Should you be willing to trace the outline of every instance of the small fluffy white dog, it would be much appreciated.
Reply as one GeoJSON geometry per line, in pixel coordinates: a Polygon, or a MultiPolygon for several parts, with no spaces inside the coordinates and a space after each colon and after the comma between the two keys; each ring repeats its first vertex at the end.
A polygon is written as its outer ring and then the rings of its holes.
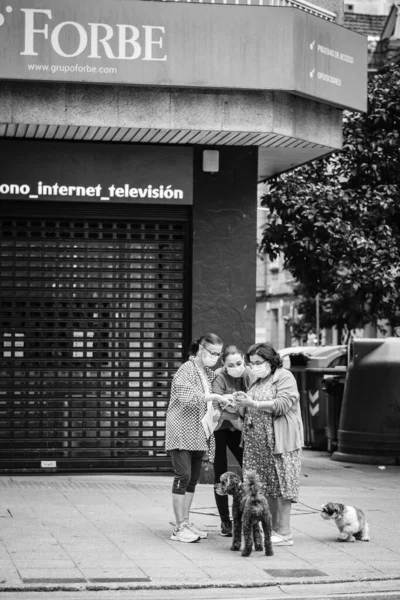
{"type": "Polygon", "coordinates": [[[329,502],[321,506],[322,511],[321,515],[324,520],[334,519],[340,533],[338,540],[343,541],[354,542],[356,538],[366,542],[370,541],[369,532],[369,527],[365,515],[361,509],[350,506],[346,506],[340,503],[329,502]]]}

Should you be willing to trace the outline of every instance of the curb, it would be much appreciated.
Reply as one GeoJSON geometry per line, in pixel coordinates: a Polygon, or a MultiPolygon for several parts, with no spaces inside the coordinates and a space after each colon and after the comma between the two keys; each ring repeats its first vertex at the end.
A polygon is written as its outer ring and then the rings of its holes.
{"type": "MultiPolygon", "coordinates": [[[[260,588],[265,588],[300,585],[304,586],[321,585],[365,583],[397,581],[400,581],[400,576],[391,577],[383,576],[381,577],[343,578],[334,578],[330,577],[323,580],[320,578],[303,578],[277,579],[273,581],[266,581],[262,580],[253,582],[231,581],[192,583],[183,582],[171,584],[169,583],[163,583],[113,584],[101,584],[97,585],[88,583],[83,585],[56,585],[52,584],[44,585],[33,585],[27,584],[23,586],[14,586],[0,585],[0,593],[5,592],[80,592],[95,591],[164,590],[239,588],[243,589],[260,588]]],[[[400,591],[400,584],[398,588],[400,591]]]]}

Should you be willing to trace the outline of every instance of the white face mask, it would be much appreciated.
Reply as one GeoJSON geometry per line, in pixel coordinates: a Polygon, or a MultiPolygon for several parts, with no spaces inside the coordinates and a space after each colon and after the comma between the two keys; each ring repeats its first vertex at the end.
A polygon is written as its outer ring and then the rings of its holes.
{"type": "Polygon", "coordinates": [[[242,376],[245,370],[245,366],[243,365],[236,367],[226,367],[227,371],[229,375],[235,378],[238,378],[242,376]]]}
{"type": "Polygon", "coordinates": [[[271,366],[268,362],[264,362],[264,363],[257,365],[252,365],[252,371],[256,377],[260,378],[264,378],[270,375],[271,371],[271,366]]]}
{"type": "Polygon", "coordinates": [[[202,344],[200,344],[201,350],[199,354],[201,358],[203,365],[207,367],[212,367],[218,362],[222,348],[222,345],[217,344],[211,345],[211,350],[202,344]]]}
{"type": "Polygon", "coordinates": [[[208,367],[210,367],[214,366],[217,362],[219,358],[219,356],[215,356],[211,355],[208,353],[204,352],[202,356],[202,360],[204,365],[208,367]]]}

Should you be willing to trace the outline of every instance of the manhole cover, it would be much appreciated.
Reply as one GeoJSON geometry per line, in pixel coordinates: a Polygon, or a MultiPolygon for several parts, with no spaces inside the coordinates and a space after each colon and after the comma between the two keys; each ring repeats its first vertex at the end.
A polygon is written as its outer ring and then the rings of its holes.
{"type": "Polygon", "coordinates": [[[279,577],[283,578],[296,577],[321,577],[329,575],[317,569],[264,569],[266,573],[273,577],[277,578],[279,577]]]}

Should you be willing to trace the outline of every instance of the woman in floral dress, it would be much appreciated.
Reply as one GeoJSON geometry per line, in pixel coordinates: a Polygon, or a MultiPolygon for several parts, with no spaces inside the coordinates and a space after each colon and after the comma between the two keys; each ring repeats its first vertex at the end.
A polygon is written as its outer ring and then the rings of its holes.
{"type": "Polygon", "coordinates": [[[293,541],[290,525],[291,502],[297,502],[301,467],[301,455],[303,443],[303,429],[297,384],[293,374],[282,367],[282,359],[270,344],[252,344],[247,353],[247,358],[257,380],[247,393],[239,392],[234,396],[244,416],[243,441],[244,450],[243,461],[243,471],[253,470],[257,472],[261,480],[264,493],[267,497],[271,511],[273,530],[272,543],[276,545],[293,546],[293,541]]]}

